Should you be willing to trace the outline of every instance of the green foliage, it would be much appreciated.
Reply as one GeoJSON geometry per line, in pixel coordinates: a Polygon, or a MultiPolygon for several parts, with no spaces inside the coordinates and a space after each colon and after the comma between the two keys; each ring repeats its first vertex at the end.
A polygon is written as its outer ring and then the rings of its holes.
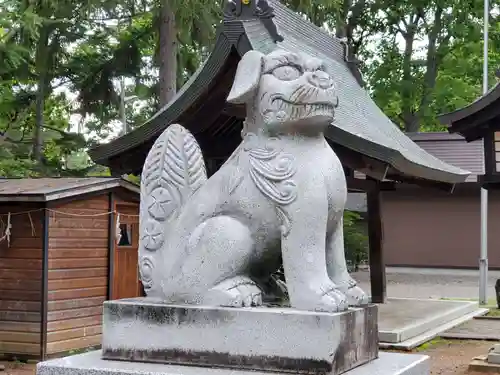
{"type": "Polygon", "coordinates": [[[345,211],[343,219],[344,223],[344,246],[346,259],[348,267],[351,271],[356,271],[360,265],[365,264],[368,260],[368,239],[365,226],[361,216],[357,212],[351,211],[345,211]]]}
{"type": "MultiPolygon", "coordinates": [[[[119,79],[126,77],[125,97],[136,96],[136,102],[127,102],[125,109],[128,128],[133,129],[145,123],[158,109],[159,78],[158,71],[164,56],[159,56],[160,9],[165,3],[155,0],[98,1],[94,0],[28,2],[19,0],[0,1],[0,129],[2,143],[0,173],[4,176],[45,175],[81,175],[87,173],[110,173],[90,163],[86,152],[88,148],[119,133],[121,128],[119,79]],[[62,87],[67,96],[61,94],[62,87]]],[[[448,0],[285,0],[285,4],[338,37],[345,37],[350,45],[348,58],[359,57],[367,86],[374,100],[399,127],[408,131],[432,131],[444,129],[436,120],[436,115],[467,105],[481,94],[482,72],[482,1],[448,0]]],[[[223,1],[173,0],[169,3],[175,15],[177,50],[177,88],[184,84],[207,56],[213,46],[216,26],[220,21],[223,1]]],[[[490,82],[494,82],[494,71],[500,63],[500,25],[493,16],[490,23],[490,82]]],[[[494,16],[500,4],[500,0],[492,0],[490,4],[494,16]]]]}
{"type": "Polygon", "coordinates": [[[137,185],[140,185],[140,178],[141,177],[137,176],[130,174],[129,174],[124,177],[124,178],[129,181],[137,185]]]}
{"type": "MultiPolygon", "coordinates": [[[[360,51],[365,61],[363,69],[369,87],[376,102],[393,121],[402,129],[409,132],[424,131],[439,131],[444,129],[436,119],[437,115],[464,106],[476,99],[482,92],[482,62],[483,58],[482,21],[483,1],[470,2],[461,0],[428,0],[392,1],[381,1],[379,9],[380,19],[383,25],[383,31],[378,30],[377,39],[373,38],[370,50],[364,49],[360,51]]],[[[489,42],[490,82],[494,82],[494,71],[500,62],[500,28],[497,21],[491,23],[489,42]]],[[[489,2],[493,10],[498,7],[498,0],[489,2]]]]}
{"type": "MultiPolygon", "coordinates": [[[[3,176],[40,175],[81,175],[87,173],[109,173],[93,166],[84,150],[116,132],[116,124],[120,117],[120,90],[116,82],[122,77],[127,77],[126,96],[135,95],[142,104],[139,108],[130,103],[126,104],[127,124],[131,128],[141,125],[157,110],[157,72],[160,57],[156,56],[158,44],[158,8],[162,3],[151,0],[117,2],[113,1],[102,2],[94,0],[25,2],[20,0],[6,0],[0,3],[0,127],[0,132],[5,132],[4,155],[14,159],[7,161],[0,171],[3,176]],[[62,87],[77,95],[72,101],[57,92],[62,87]],[[75,121],[70,122],[70,117],[80,115],[77,134],[73,132],[75,121]]],[[[198,0],[191,0],[187,2],[173,1],[177,23],[179,84],[183,84],[197,68],[214,38],[215,25],[220,18],[221,4],[215,2],[208,4],[198,0]]]]}

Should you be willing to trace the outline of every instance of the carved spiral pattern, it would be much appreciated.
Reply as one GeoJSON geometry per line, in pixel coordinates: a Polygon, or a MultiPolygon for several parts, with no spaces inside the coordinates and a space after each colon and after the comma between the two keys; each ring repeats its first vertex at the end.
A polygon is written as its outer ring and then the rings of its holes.
{"type": "Polygon", "coordinates": [[[154,264],[151,258],[150,258],[146,256],[142,256],[140,261],[139,270],[142,284],[146,290],[152,289],[151,288],[153,284],[153,276],[154,264]]]}
{"type": "Polygon", "coordinates": [[[163,229],[164,229],[160,222],[151,219],[147,219],[146,223],[143,228],[141,239],[141,243],[143,244],[144,248],[149,250],[154,251],[160,248],[164,241],[163,229]]]}
{"type": "Polygon", "coordinates": [[[297,186],[294,181],[289,180],[291,181],[286,181],[281,184],[280,187],[279,191],[281,199],[285,201],[293,200],[296,198],[297,192],[297,186]]]}
{"type": "Polygon", "coordinates": [[[264,147],[256,148],[252,148],[248,150],[250,169],[250,175],[254,183],[263,195],[279,205],[288,205],[296,199],[297,195],[297,185],[292,179],[296,172],[295,158],[291,155],[287,154],[276,148],[271,139],[264,147]]]}

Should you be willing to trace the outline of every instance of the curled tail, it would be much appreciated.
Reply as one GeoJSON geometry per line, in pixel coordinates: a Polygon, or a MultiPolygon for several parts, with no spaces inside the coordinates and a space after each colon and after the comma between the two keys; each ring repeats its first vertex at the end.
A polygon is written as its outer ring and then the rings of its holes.
{"type": "Polygon", "coordinates": [[[193,135],[186,129],[178,124],[171,124],[158,138],[153,145],[146,158],[141,177],[140,225],[139,232],[139,269],[141,280],[147,293],[152,289],[156,273],[162,270],[155,270],[155,258],[159,258],[162,247],[166,242],[168,224],[177,218],[183,206],[192,194],[206,182],[207,176],[203,157],[199,146],[193,135]]]}

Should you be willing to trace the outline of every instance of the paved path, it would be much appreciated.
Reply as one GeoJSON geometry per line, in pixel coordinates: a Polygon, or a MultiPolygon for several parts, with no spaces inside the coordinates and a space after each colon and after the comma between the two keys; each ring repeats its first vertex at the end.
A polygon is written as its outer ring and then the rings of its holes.
{"type": "MultiPolygon", "coordinates": [[[[435,299],[446,298],[473,299],[478,299],[479,289],[479,272],[475,270],[424,269],[396,268],[392,268],[388,267],[386,271],[387,275],[387,294],[389,297],[412,298],[431,298],[435,299]]],[[[488,275],[488,297],[491,301],[495,299],[495,291],[494,287],[496,280],[500,278],[500,271],[490,271],[488,275]]],[[[369,271],[360,271],[353,274],[353,276],[366,291],[370,292],[369,271]]]]}
{"type": "Polygon", "coordinates": [[[500,340],[500,319],[473,319],[469,321],[451,329],[440,335],[442,338],[465,339],[488,340],[500,340]]]}

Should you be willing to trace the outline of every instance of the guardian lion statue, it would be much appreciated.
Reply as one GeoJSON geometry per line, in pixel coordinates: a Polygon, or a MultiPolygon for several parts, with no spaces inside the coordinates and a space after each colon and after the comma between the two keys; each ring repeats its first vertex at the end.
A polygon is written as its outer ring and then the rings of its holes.
{"type": "Polygon", "coordinates": [[[323,132],[332,122],[338,101],[332,80],[321,60],[306,55],[277,50],[267,55],[254,51],[247,52],[239,63],[232,88],[227,99],[229,103],[245,105],[247,114],[242,133],[243,141],[218,172],[207,179],[202,153],[192,134],[178,124],[170,125],[155,142],[147,157],[143,170],[141,184],[139,271],[147,295],[171,303],[197,304],[242,307],[262,305],[262,290],[254,280],[276,272],[282,261],[291,307],[296,309],[335,312],[368,303],[368,298],[348,273],[344,252],[343,215],[347,193],[346,180],[341,162],[325,140],[323,132]]]}

